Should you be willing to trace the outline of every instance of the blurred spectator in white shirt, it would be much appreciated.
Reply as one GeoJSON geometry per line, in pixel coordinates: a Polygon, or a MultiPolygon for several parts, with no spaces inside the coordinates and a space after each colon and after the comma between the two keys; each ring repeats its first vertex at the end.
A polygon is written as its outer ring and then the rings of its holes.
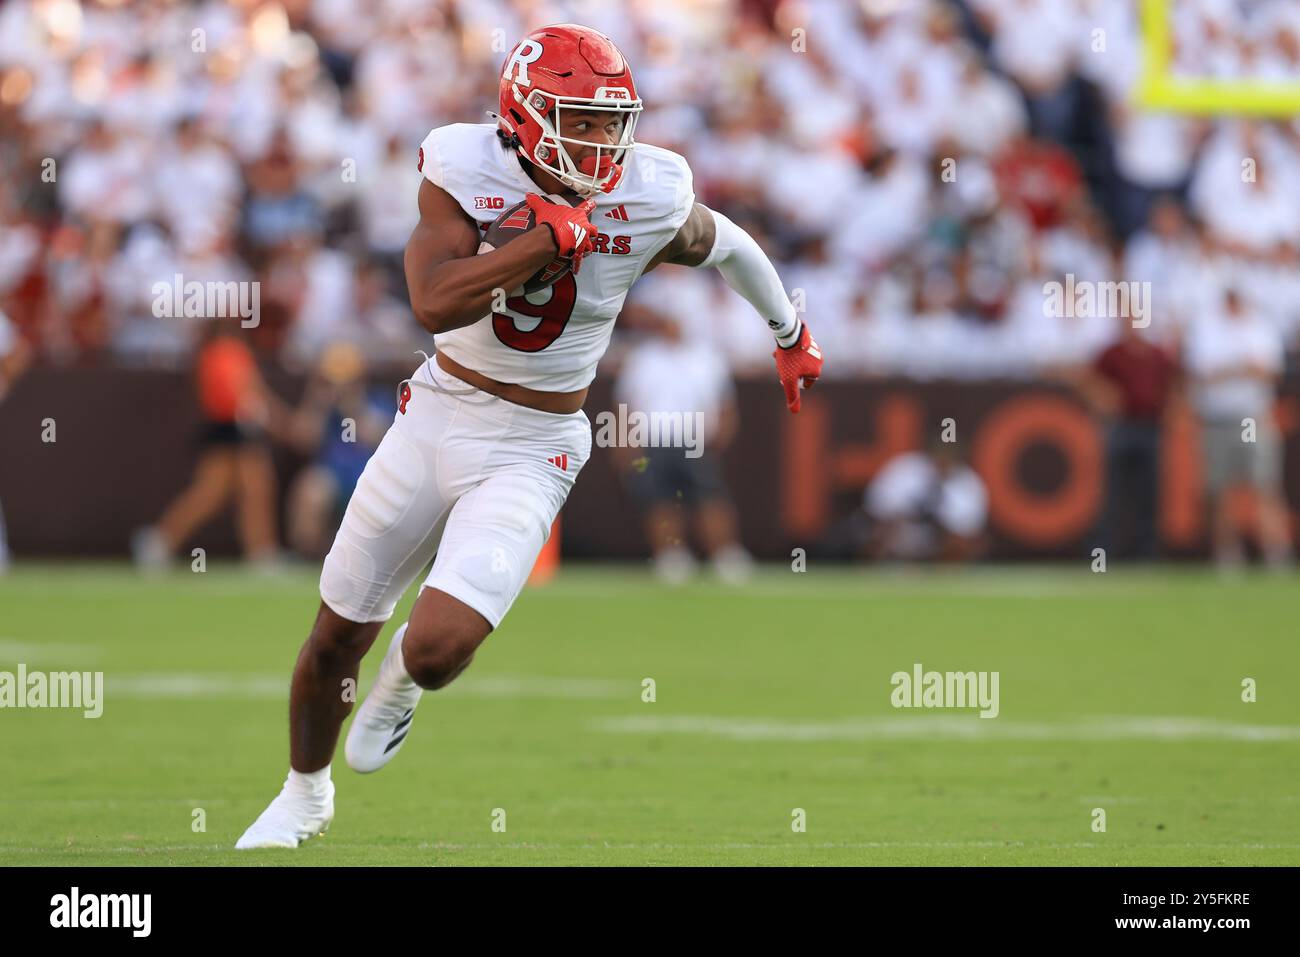
{"type": "Polygon", "coordinates": [[[1192,323],[1187,344],[1186,365],[1191,378],[1193,403],[1201,419],[1202,450],[1214,556],[1221,566],[1232,567],[1243,561],[1242,541],[1227,492],[1241,486],[1252,488],[1256,497],[1256,531],[1266,559],[1271,565],[1284,565],[1290,558],[1289,516],[1282,491],[1282,445],[1272,412],[1276,389],[1283,367],[1283,347],[1278,331],[1246,302],[1238,290],[1229,286],[1222,293],[1221,305],[1214,304],[1192,323]]]}
{"type": "Polygon", "coordinates": [[[986,548],[985,531],[988,515],[987,491],[982,480],[964,461],[958,444],[934,441],[926,451],[905,452],[887,461],[865,490],[862,503],[870,522],[867,544],[869,556],[884,560],[964,560],[976,557],[986,548]]]}
{"type": "MultiPolygon", "coordinates": [[[[691,523],[717,575],[729,583],[746,579],[753,561],[739,541],[736,515],[722,473],[722,455],[735,434],[738,422],[730,371],[718,353],[692,331],[704,316],[673,316],[662,310],[654,299],[641,294],[624,309],[622,320],[647,336],[626,352],[613,392],[622,419],[636,415],[683,420],[679,433],[646,438],[658,444],[647,447],[615,446],[615,457],[632,497],[643,511],[645,534],[651,546],[656,573],[668,583],[682,583],[693,573],[695,562],[688,540],[691,523]]],[[[597,439],[602,435],[600,416],[596,417],[597,439]]]]}

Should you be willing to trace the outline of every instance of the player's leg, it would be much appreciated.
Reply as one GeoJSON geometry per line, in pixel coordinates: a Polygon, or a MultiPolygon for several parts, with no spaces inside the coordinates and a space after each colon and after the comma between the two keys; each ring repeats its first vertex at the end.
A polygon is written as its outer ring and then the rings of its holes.
{"type": "Polygon", "coordinates": [[[320,560],[327,551],[330,541],[331,519],[337,517],[336,511],[341,492],[333,473],[323,465],[313,464],[302,469],[290,487],[286,508],[287,513],[286,532],[290,547],[300,555],[320,560]]]}
{"type": "Polygon", "coordinates": [[[232,444],[210,444],[200,452],[190,484],[169,505],[154,526],[138,530],[133,537],[132,550],[137,563],[150,567],[163,565],[183,542],[222,508],[234,490],[236,477],[236,449],[232,444]]]}
{"type": "Polygon", "coordinates": [[[1240,537],[1230,504],[1230,488],[1237,482],[1240,471],[1238,462],[1241,445],[1239,434],[1233,426],[1207,421],[1202,424],[1202,452],[1204,472],[1206,507],[1210,528],[1211,556],[1221,570],[1232,570],[1244,564],[1244,554],[1240,537]]]}
{"type": "Polygon", "coordinates": [[[239,534],[245,557],[253,561],[273,561],[278,551],[275,516],[275,500],[276,480],[269,449],[261,443],[248,443],[238,449],[236,461],[237,505],[239,534]]]}
{"type": "Polygon", "coordinates": [[[679,585],[689,579],[695,570],[696,562],[686,542],[687,529],[683,506],[678,496],[681,449],[651,447],[643,449],[636,467],[626,473],[629,491],[643,511],[643,530],[650,547],[655,573],[662,581],[679,585]]]}
{"type": "Polygon", "coordinates": [[[1105,487],[1103,492],[1102,505],[1092,535],[1111,559],[1118,557],[1124,544],[1120,520],[1123,510],[1123,503],[1131,501],[1128,485],[1130,477],[1126,453],[1126,442],[1127,434],[1123,423],[1111,423],[1105,430],[1105,487]]]}
{"type": "Polygon", "coordinates": [[[449,684],[467,668],[479,646],[493,630],[493,626],[482,614],[460,600],[435,587],[424,587],[409,619],[410,641],[404,643],[403,663],[412,680],[424,690],[437,690],[449,684]]]}
{"type": "Polygon", "coordinates": [[[345,752],[350,767],[365,774],[379,769],[400,751],[412,726],[414,711],[423,691],[442,688],[464,670],[476,649],[498,623],[519,592],[544,543],[562,500],[526,471],[495,474],[462,496],[450,512],[433,567],[406,625],[394,637],[375,683],[350,727],[345,752]]]}
{"type": "Polygon", "coordinates": [[[356,698],[358,666],[402,595],[434,553],[451,505],[436,477],[443,433],[454,415],[432,397],[423,397],[401,412],[362,473],[332,547],[325,560],[321,577],[322,608],[295,665],[290,704],[291,767],[282,792],[236,844],[237,848],[295,846],[326,828],[333,816],[333,787],[330,766],[341,726],[356,698]]]}
{"type": "Polygon", "coordinates": [[[1282,444],[1278,430],[1270,422],[1261,422],[1255,444],[1246,446],[1246,453],[1249,457],[1249,477],[1256,494],[1256,516],[1257,532],[1264,557],[1269,566],[1279,570],[1290,565],[1291,554],[1290,517],[1286,502],[1282,479],[1283,475],[1282,444]]]}
{"type": "Polygon", "coordinates": [[[236,849],[280,847],[291,848],[327,830],[334,816],[334,787],[328,770],[342,723],[352,707],[353,696],[341,693],[339,689],[356,686],[359,664],[383,626],[383,621],[356,622],[342,617],[322,602],[312,629],[297,658],[290,690],[290,770],[279,794],[238,840],[236,849]]]}
{"type": "Polygon", "coordinates": [[[372,646],[383,626],[383,621],[358,622],[342,617],[322,602],[312,629],[297,658],[290,691],[290,746],[291,768],[302,773],[316,772],[330,765],[342,724],[351,710],[355,695],[345,692],[356,688],[360,662],[372,646]]]}
{"type": "Polygon", "coordinates": [[[394,757],[407,739],[422,690],[442,688],[467,668],[476,648],[499,623],[522,589],[577,474],[590,454],[590,427],[584,415],[576,419],[566,417],[562,428],[552,427],[543,440],[534,439],[525,428],[498,441],[496,455],[489,455],[484,470],[487,477],[461,496],[451,510],[432,569],[409,620],[393,639],[374,685],[352,723],[345,748],[349,765],[362,773],[377,770],[394,757]],[[565,470],[546,462],[557,453],[564,453],[565,470]]]}
{"type": "Polygon", "coordinates": [[[1211,552],[1214,560],[1221,570],[1234,570],[1244,563],[1244,554],[1234,515],[1230,505],[1230,497],[1226,490],[1218,490],[1209,496],[1209,507],[1211,518],[1211,552]]]}
{"type": "Polygon", "coordinates": [[[1133,488],[1134,518],[1134,552],[1136,559],[1149,561],[1156,558],[1159,550],[1158,513],[1159,509],[1160,433],[1159,427],[1154,424],[1138,424],[1130,427],[1135,431],[1134,444],[1134,455],[1130,473],[1133,488]]]}
{"type": "Polygon", "coordinates": [[[727,492],[718,461],[713,455],[707,453],[697,459],[682,459],[685,500],[695,505],[695,518],[701,543],[717,575],[728,584],[739,584],[749,579],[753,569],[753,558],[740,542],[736,513],[727,492]]]}
{"type": "Polygon", "coordinates": [[[411,728],[416,707],[425,690],[437,690],[454,680],[471,662],[474,652],[494,627],[478,611],[437,588],[423,587],[408,620],[394,634],[375,682],[350,728],[344,750],[349,766],[360,773],[374,772],[392,759],[403,744],[411,728]]]}

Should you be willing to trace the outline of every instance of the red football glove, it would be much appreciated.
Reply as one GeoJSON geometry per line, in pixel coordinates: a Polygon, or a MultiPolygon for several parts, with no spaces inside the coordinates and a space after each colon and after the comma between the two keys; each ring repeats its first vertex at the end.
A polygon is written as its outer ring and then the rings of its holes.
{"type": "Polygon", "coordinates": [[[792,413],[798,413],[801,407],[800,384],[805,388],[811,388],[821,374],[823,363],[821,350],[811,335],[808,325],[804,322],[799,338],[795,344],[788,348],[778,346],[773,355],[776,361],[778,375],[785,392],[787,403],[792,413]]]}
{"type": "Polygon", "coordinates": [[[589,216],[594,209],[595,199],[588,199],[574,207],[561,203],[555,203],[537,194],[528,193],[524,199],[534,213],[536,224],[544,224],[550,228],[558,249],[557,255],[561,258],[575,257],[578,261],[592,249],[592,242],[597,233],[596,227],[589,222],[589,216]]]}

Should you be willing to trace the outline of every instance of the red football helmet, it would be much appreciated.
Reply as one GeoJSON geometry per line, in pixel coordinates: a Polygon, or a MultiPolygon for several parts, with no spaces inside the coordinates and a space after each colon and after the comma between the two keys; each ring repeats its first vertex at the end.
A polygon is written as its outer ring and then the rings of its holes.
{"type": "Polygon", "coordinates": [[[633,131],[642,106],[628,64],[612,40],[597,31],[575,24],[560,24],[541,28],[527,35],[508,55],[500,79],[500,125],[523,157],[546,170],[583,197],[613,190],[622,177],[621,159],[634,146],[633,131]],[[576,111],[597,111],[617,113],[621,120],[620,140],[611,146],[560,135],[562,109],[576,111]],[[573,163],[565,143],[597,150],[580,165],[573,163]]]}

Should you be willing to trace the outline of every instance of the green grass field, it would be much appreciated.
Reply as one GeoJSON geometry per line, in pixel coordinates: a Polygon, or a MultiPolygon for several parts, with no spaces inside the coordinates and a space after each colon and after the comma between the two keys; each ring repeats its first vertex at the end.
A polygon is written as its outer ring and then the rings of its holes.
{"type": "MultiPolygon", "coordinates": [[[[226,567],[147,580],[118,565],[21,565],[0,582],[0,670],[103,670],[107,703],[96,721],[69,710],[0,710],[0,864],[312,864],[1250,865],[1300,864],[1300,591],[1294,578],[1249,575],[1226,581],[1202,571],[987,569],[959,572],[769,569],[741,590],[706,581],[675,591],[634,570],[567,567],[552,586],[527,590],[460,682],[424,699],[403,753],[378,774],[360,777],[336,759],[337,815],[329,833],[294,851],[234,852],[235,840],[277,791],[287,768],[286,720],[288,675],[316,608],[315,569],[261,579],[226,567]],[[1000,715],[892,708],[890,677],[917,662],[928,670],[1000,672],[1000,715]],[[1258,701],[1240,700],[1246,677],[1257,680],[1258,701]],[[1093,808],[1105,809],[1106,832],[1093,832],[1093,808]],[[655,679],[657,701],[641,700],[645,678],[655,679]],[[806,812],[806,832],[791,830],[796,807],[806,812]],[[491,828],[497,808],[505,810],[506,832],[491,828]],[[206,831],[192,829],[195,808],[204,809],[206,831]]],[[[363,693],[411,594],[362,668],[363,693]]]]}

